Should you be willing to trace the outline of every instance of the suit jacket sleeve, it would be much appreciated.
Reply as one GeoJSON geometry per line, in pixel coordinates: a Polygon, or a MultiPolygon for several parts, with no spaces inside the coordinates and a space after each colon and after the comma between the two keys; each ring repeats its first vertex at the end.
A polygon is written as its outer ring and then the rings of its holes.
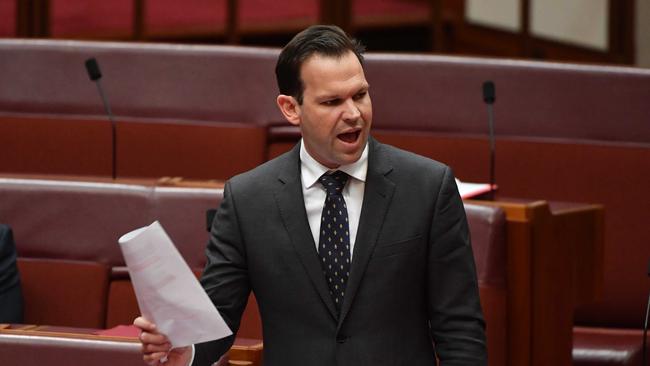
{"type": "Polygon", "coordinates": [[[428,280],[429,291],[428,299],[431,333],[441,366],[462,365],[485,365],[487,361],[485,338],[485,326],[479,299],[476,272],[465,212],[450,168],[446,167],[443,180],[436,202],[430,237],[428,280]]]}
{"type": "Polygon", "coordinates": [[[210,239],[206,249],[207,261],[201,280],[202,285],[215,306],[232,331],[233,335],[223,339],[195,345],[195,356],[192,366],[212,365],[231,347],[250,293],[250,286],[244,245],[237,218],[237,210],[230,183],[226,183],[224,190],[224,197],[213,222],[210,235],[210,239]]]}

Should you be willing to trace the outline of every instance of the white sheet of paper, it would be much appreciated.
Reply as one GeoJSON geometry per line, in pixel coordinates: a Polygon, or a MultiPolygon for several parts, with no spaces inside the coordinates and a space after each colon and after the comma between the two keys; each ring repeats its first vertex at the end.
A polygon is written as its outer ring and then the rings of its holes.
{"type": "Polygon", "coordinates": [[[206,293],[158,221],[150,225],[130,232],[122,236],[118,241],[128,268],[141,313],[146,318],[156,324],[161,333],[166,334],[173,347],[181,347],[202,342],[223,338],[232,334],[206,293]]]}

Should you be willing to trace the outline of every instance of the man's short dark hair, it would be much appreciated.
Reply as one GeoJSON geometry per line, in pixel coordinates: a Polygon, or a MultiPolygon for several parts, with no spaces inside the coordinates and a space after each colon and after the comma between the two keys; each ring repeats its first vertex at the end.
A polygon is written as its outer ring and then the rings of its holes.
{"type": "Polygon", "coordinates": [[[331,25],[314,25],[297,34],[283,49],[279,56],[275,69],[278,86],[281,94],[292,96],[297,100],[299,104],[302,104],[304,87],[300,73],[301,67],[305,60],[315,54],[333,57],[341,57],[350,51],[354,53],[362,65],[363,63],[363,57],[364,47],[361,43],[347,35],[341,28],[331,25]]]}

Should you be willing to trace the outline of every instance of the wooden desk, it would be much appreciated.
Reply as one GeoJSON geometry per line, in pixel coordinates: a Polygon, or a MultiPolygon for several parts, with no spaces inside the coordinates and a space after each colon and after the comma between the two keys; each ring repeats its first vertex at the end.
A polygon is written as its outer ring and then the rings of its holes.
{"type": "Polygon", "coordinates": [[[573,314],[576,307],[597,299],[602,291],[603,265],[603,231],[604,209],[602,205],[582,204],[552,203],[541,201],[501,200],[496,202],[467,200],[468,203],[501,207],[505,211],[507,220],[508,336],[508,366],[547,366],[571,366],[573,314]]]}

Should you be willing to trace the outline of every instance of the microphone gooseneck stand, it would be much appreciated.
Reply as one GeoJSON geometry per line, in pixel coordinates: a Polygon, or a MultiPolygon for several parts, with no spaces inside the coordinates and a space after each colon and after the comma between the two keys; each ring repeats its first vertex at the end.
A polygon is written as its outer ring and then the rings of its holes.
{"type": "Polygon", "coordinates": [[[485,81],[483,84],[483,101],[487,104],[488,114],[489,141],[490,153],[490,164],[489,179],[490,189],[489,196],[490,200],[494,200],[495,196],[495,144],[494,121],[493,105],[494,105],[496,99],[495,92],[495,84],[491,81],[485,81]]]}
{"type": "Polygon", "coordinates": [[[107,98],[105,94],[100,80],[102,76],[99,66],[95,58],[91,58],[85,61],[85,65],[89,78],[96,83],[98,90],[111,125],[112,141],[112,177],[114,181],[116,179],[117,165],[117,158],[116,154],[117,150],[116,142],[117,138],[116,131],[116,124],[107,98]]]}

